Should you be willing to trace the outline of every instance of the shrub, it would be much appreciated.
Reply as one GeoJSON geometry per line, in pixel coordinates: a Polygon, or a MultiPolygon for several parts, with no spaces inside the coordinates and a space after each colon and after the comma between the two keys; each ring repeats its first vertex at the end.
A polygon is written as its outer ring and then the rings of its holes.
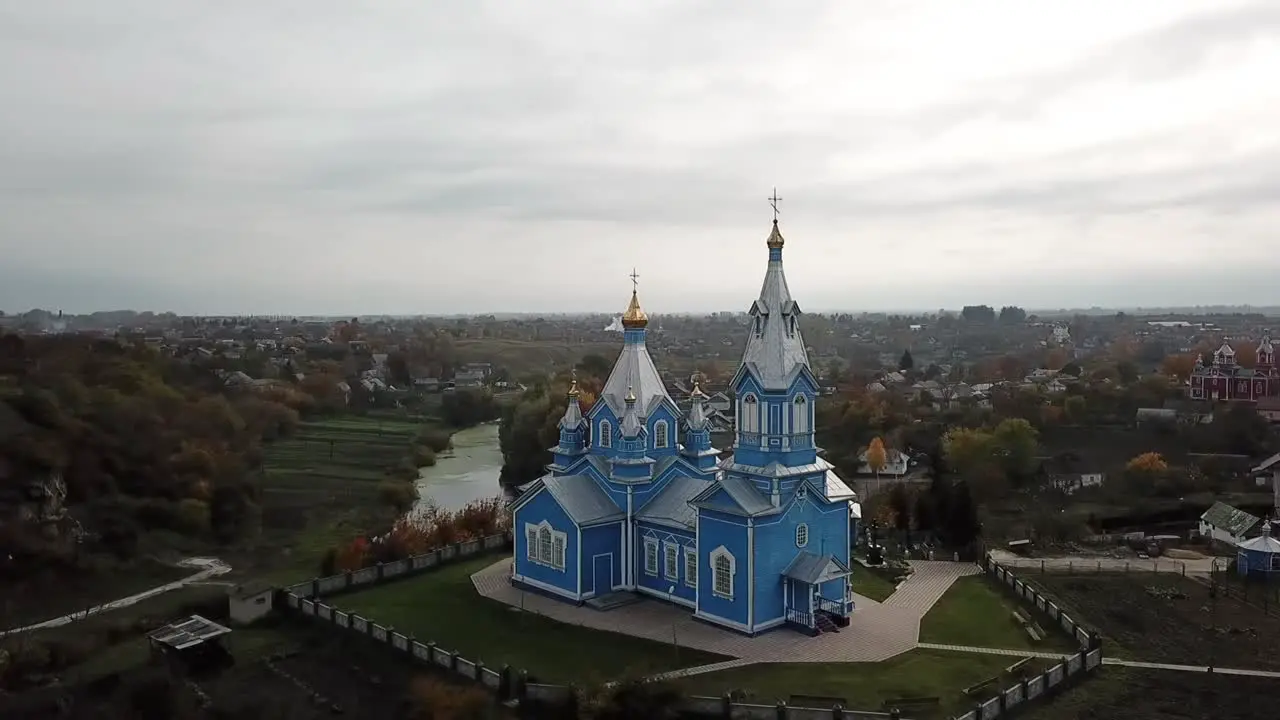
{"type": "Polygon", "coordinates": [[[418,497],[416,485],[410,482],[395,480],[388,480],[378,483],[378,494],[381,501],[393,507],[400,513],[408,512],[412,508],[418,497]]]}
{"type": "Polygon", "coordinates": [[[412,682],[410,690],[413,706],[413,720],[486,720],[490,717],[493,700],[487,691],[481,687],[469,685],[452,685],[432,677],[419,677],[412,682]]]}
{"type": "Polygon", "coordinates": [[[417,443],[427,447],[437,454],[449,450],[452,446],[452,438],[449,432],[442,430],[432,428],[421,431],[417,439],[417,443]]]}
{"type": "Polygon", "coordinates": [[[417,468],[434,466],[436,463],[436,452],[430,447],[425,445],[415,444],[412,449],[412,456],[414,464],[417,468]]]}
{"type": "Polygon", "coordinates": [[[186,498],[177,503],[176,514],[181,530],[194,534],[204,534],[209,532],[211,525],[210,507],[207,502],[193,498],[186,498]]]}

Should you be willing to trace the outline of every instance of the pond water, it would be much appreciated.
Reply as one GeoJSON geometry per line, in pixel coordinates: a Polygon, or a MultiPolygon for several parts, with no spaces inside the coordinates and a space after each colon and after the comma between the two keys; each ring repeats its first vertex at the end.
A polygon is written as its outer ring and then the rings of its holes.
{"type": "Polygon", "coordinates": [[[420,506],[430,501],[447,510],[457,510],[476,500],[495,498],[503,493],[498,480],[503,461],[499,445],[498,423],[489,423],[458,431],[452,435],[453,451],[439,455],[434,466],[420,468],[417,484],[420,506]]]}

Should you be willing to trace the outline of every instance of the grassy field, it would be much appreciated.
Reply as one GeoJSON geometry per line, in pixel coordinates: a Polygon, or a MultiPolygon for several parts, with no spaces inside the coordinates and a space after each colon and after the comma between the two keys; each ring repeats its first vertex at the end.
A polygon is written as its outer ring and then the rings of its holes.
{"type": "Polygon", "coordinates": [[[1178,720],[1250,720],[1265,716],[1280,688],[1280,681],[1276,679],[1137,669],[1107,666],[1102,668],[1097,677],[1091,677],[1045,704],[1034,706],[1019,712],[1018,717],[1027,720],[1178,720]]]}
{"type": "Polygon", "coordinates": [[[888,598],[896,589],[892,581],[882,573],[872,570],[860,565],[855,565],[852,580],[853,591],[862,596],[880,602],[888,598]]]}
{"type": "Polygon", "coordinates": [[[425,642],[434,641],[442,648],[495,667],[505,664],[524,669],[541,680],[552,682],[586,682],[647,675],[675,668],[718,662],[729,658],[685,648],[677,650],[668,644],[565,624],[518,610],[477,595],[469,576],[500,559],[492,555],[458,563],[420,577],[387,584],[335,600],[338,607],[373,619],[425,642]]]}
{"type": "Polygon", "coordinates": [[[80,612],[97,605],[131,595],[196,573],[199,569],[175,567],[149,559],[142,559],[130,564],[106,568],[98,572],[86,572],[34,578],[24,582],[8,584],[0,591],[0,630],[39,622],[75,612],[80,612]]]}
{"type": "Polygon", "coordinates": [[[1054,574],[1028,575],[1025,579],[1082,622],[1095,627],[1103,635],[1105,655],[1155,662],[1280,671],[1280,658],[1275,651],[1276,639],[1280,637],[1280,614],[1274,609],[1246,603],[1222,593],[1212,596],[1209,586],[1174,574],[1133,573],[1077,575],[1054,574]]]}
{"type": "Polygon", "coordinates": [[[984,576],[971,576],[958,579],[922,619],[920,631],[920,642],[1046,652],[1073,652],[1077,646],[1054,627],[1044,627],[1047,636],[1039,641],[1034,641],[1012,614],[1018,610],[1025,618],[1030,612],[1005,595],[984,576]]]}
{"type": "Polygon", "coordinates": [[[394,520],[394,511],[379,500],[378,487],[389,469],[404,461],[414,438],[430,424],[403,417],[370,415],[338,417],[303,423],[294,436],[273,443],[266,448],[263,481],[263,533],[259,546],[268,578],[282,583],[314,577],[323,554],[336,545],[394,520]]]}
{"type": "MultiPolygon", "coordinates": [[[[747,703],[772,704],[781,700],[797,706],[826,707],[838,702],[850,709],[881,711],[886,701],[930,697],[939,698],[937,706],[900,704],[905,716],[922,720],[948,717],[971,706],[975,699],[964,695],[962,690],[996,676],[1006,675],[1005,670],[1020,659],[1012,656],[974,655],[917,649],[881,663],[784,663],[751,665],[718,672],[692,676],[675,681],[682,690],[694,695],[720,696],[728,692],[743,691],[747,703]]],[[[1039,673],[1041,666],[1032,662],[1021,670],[1031,674],[1039,673]]],[[[1012,685],[1011,677],[1003,686],[1012,685]]]]}

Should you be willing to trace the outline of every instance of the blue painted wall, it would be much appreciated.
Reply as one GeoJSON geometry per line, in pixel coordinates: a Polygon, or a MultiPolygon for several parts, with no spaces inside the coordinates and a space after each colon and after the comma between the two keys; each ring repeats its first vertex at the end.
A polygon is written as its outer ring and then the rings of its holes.
{"type": "Polygon", "coordinates": [[[516,574],[535,581],[558,588],[576,597],[578,572],[577,563],[577,528],[548,491],[540,489],[537,494],[516,509],[513,516],[513,532],[515,536],[514,556],[516,567],[516,574]],[[551,524],[552,529],[566,534],[565,567],[563,571],[533,562],[528,559],[526,523],[537,524],[545,520],[551,524]]]}
{"type": "MultiPolygon", "coordinates": [[[[848,505],[845,501],[828,505],[810,488],[804,501],[798,500],[793,494],[783,515],[757,519],[755,539],[756,557],[755,567],[756,585],[755,624],[766,623],[784,616],[782,573],[802,550],[817,555],[829,554],[838,558],[847,565],[849,560],[848,517],[848,505]],[[802,549],[796,545],[796,529],[802,522],[808,526],[808,542],[802,549]]],[[[833,600],[843,600],[843,581],[838,595],[824,595],[833,600]]],[[[807,609],[807,602],[799,609],[807,609]]]]}
{"type": "Polygon", "coordinates": [[[746,519],[699,508],[697,521],[699,573],[698,602],[701,613],[727,619],[742,626],[747,625],[748,613],[748,576],[749,560],[746,519]],[[722,545],[735,557],[734,591],[732,601],[715,596],[710,554],[722,545]]]}
{"type": "MultiPolygon", "coordinates": [[[[741,430],[745,425],[740,421],[735,446],[735,462],[748,465],[763,466],[775,460],[790,467],[812,463],[816,458],[816,447],[813,441],[813,407],[820,389],[809,371],[800,373],[786,392],[764,392],[748,370],[738,376],[734,388],[737,398],[744,398],[747,394],[755,395],[758,401],[760,433],[747,433],[741,430]],[[794,420],[785,426],[791,436],[791,449],[783,449],[780,436],[783,429],[782,418],[784,414],[791,420],[794,398],[802,393],[806,398],[810,419],[807,432],[801,434],[794,433],[794,420]],[[761,447],[762,437],[766,445],[761,447]]],[[[743,406],[739,401],[735,408],[735,413],[743,406]]]]}
{"type": "Polygon", "coordinates": [[[622,583],[622,569],[624,560],[621,549],[622,523],[613,523],[582,529],[582,548],[581,569],[583,580],[582,588],[584,595],[595,591],[599,594],[610,591],[622,583]],[[597,577],[597,571],[603,572],[602,566],[603,561],[597,562],[596,557],[602,555],[610,555],[610,576],[606,579],[597,577]],[[608,588],[601,590],[601,583],[607,584],[608,588]]]}
{"type": "Polygon", "coordinates": [[[686,583],[685,552],[686,548],[695,548],[695,542],[693,533],[646,523],[637,523],[637,540],[636,544],[637,560],[637,584],[665,596],[672,585],[676,587],[674,596],[691,602],[695,600],[696,589],[686,583]],[[658,543],[658,566],[656,575],[650,574],[645,567],[645,540],[656,539],[658,543]],[[665,552],[668,545],[677,546],[677,570],[675,579],[668,578],[665,573],[665,552]]]}

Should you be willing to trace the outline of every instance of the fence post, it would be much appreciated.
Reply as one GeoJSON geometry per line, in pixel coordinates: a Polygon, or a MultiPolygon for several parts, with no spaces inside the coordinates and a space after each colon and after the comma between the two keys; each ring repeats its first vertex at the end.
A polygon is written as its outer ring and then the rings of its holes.
{"type": "Polygon", "coordinates": [[[777,720],[787,720],[788,715],[787,704],[783,701],[778,701],[776,708],[776,716],[777,720]]]}
{"type": "Polygon", "coordinates": [[[351,588],[353,584],[353,571],[348,570],[344,573],[345,577],[345,588],[351,588]]]}
{"type": "Polygon", "coordinates": [[[384,577],[384,566],[382,562],[378,562],[376,568],[377,568],[376,575],[378,580],[381,581],[384,577]]]}
{"type": "Polygon", "coordinates": [[[733,705],[731,697],[729,693],[724,693],[721,698],[721,717],[725,720],[731,720],[732,716],[732,709],[733,705]]]}
{"type": "Polygon", "coordinates": [[[844,720],[844,714],[842,706],[839,704],[835,704],[832,709],[832,716],[833,720],[844,720]]]}
{"type": "Polygon", "coordinates": [[[901,711],[895,707],[890,709],[889,714],[890,720],[901,720],[901,711]]]}
{"type": "Polygon", "coordinates": [[[516,698],[523,704],[527,699],[527,689],[528,675],[526,670],[520,670],[516,679],[516,698]]]}
{"type": "Polygon", "coordinates": [[[314,578],[311,582],[311,598],[316,599],[320,597],[320,578],[314,578]]]}
{"type": "MultiPolygon", "coordinates": [[[[500,700],[507,700],[511,698],[512,671],[510,665],[504,663],[499,674],[499,682],[497,690],[497,695],[500,700]]],[[[434,661],[434,654],[429,655],[433,663],[434,661]]],[[[434,647],[434,643],[430,643],[429,647],[434,647]]]]}
{"type": "Polygon", "coordinates": [[[1040,564],[1041,574],[1045,574],[1046,572],[1046,563],[1044,559],[1042,559],[1040,564]]]}

